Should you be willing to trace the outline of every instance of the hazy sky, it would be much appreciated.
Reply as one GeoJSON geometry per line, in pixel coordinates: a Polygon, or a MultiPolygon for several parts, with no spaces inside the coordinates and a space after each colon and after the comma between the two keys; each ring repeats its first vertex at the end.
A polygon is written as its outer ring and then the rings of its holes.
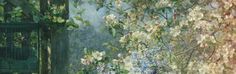
{"type": "MultiPolygon", "coordinates": [[[[95,3],[88,3],[88,2],[87,0],[83,1],[85,3],[83,3],[77,7],[75,7],[73,6],[73,2],[74,1],[70,0],[70,4],[69,8],[70,12],[70,17],[72,18],[76,16],[80,16],[78,13],[77,15],[78,11],[79,11],[83,9],[86,10],[82,13],[81,18],[85,19],[83,20],[88,20],[92,26],[93,26],[98,30],[100,28],[102,27],[99,25],[103,24],[104,20],[103,18],[105,14],[106,10],[106,8],[101,8],[98,10],[97,11],[97,7],[95,3]]],[[[80,21],[74,19],[77,24],[81,26],[83,26],[80,21]]]]}

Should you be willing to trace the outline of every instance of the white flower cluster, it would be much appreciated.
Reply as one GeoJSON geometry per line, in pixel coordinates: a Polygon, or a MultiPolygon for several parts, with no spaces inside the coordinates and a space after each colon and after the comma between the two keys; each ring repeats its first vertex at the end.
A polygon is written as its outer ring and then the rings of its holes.
{"type": "Polygon", "coordinates": [[[208,41],[206,40],[213,42],[211,43],[216,43],[216,41],[214,37],[215,36],[211,36],[207,34],[200,34],[200,36],[196,38],[197,42],[197,44],[200,44],[200,47],[208,46],[204,43],[204,41],[208,41]]]}
{"type": "Polygon", "coordinates": [[[195,22],[194,23],[194,29],[203,29],[207,31],[208,31],[212,28],[213,24],[210,24],[212,23],[204,20],[200,20],[195,22]]]}
{"type": "MultiPolygon", "coordinates": [[[[191,8],[190,11],[188,15],[187,14],[187,19],[189,20],[181,22],[180,21],[180,25],[188,25],[188,21],[189,22],[193,24],[193,26],[191,26],[195,33],[196,32],[197,32],[196,35],[197,44],[200,44],[200,47],[207,46],[207,44],[203,42],[208,41],[210,41],[214,43],[216,43],[216,42],[214,38],[211,34],[214,29],[214,27],[216,27],[221,20],[222,20],[220,15],[217,13],[208,11],[207,9],[206,12],[207,10],[210,14],[205,16],[210,16],[210,17],[215,19],[213,20],[207,20],[208,17],[204,17],[203,11],[204,9],[199,6],[195,6],[192,10],[191,8]]],[[[215,8],[217,5],[212,4],[214,5],[215,8]]],[[[178,30],[177,33],[178,35],[178,30]]]]}
{"type": "Polygon", "coordinates": [[[223,4],[224,2],[224,7],[225,9],[229,9],[231,7],[235,4],[236,4],[235,0],[222,0],[223,4]]]}
{"type": "Polygon", "coordinates": [[[208,36],[209,38],[209,35],[205,35],[201,34],[200,37],[197,37],[197,43],[199,44],[203,42],[208,36]]]}
{"type": "Polygon", "coordinates": [[[104,50],[103,52],[101,52],[96,51],[92,53],[92,55],[95,59],[99,61],[102,60],[102,59],[105,54],[104,50]]]}
{"type": "Polygon", "coordinates": [[[124,43],[127,42],[127,38],[126,40],[127,37],[126,36],[122,36],[119,41],[120,43],[124,43]]]}
{"type": "Polygon", "coordinates": [[[107,24],[113,24],[117,23],[117,20],[115,15],[114,14],[110,14],[104,17],[106,25],[107,24]]]}
{"type": "Polygon", "coordinates": [[[175,26],[174,28],[170,28],[170,34],[174,37],[178,36],[181,32],[180,28],[181,30],[181,27],[179,26],[175,26]]]}
{"type": "Polygon", "coordinates": [[[92,52],[92,55],[85,55],[84,58],[81,58],[81,63],[85,65],[88,65],[92,63],[93,62],[102,60],[105,54],[105,52],[104,51],[100,52],[98,51],[94,51],[96,52],[92,52]]]}
{"type": "Polygon", "coordinates": [[[94,60],[95,59],[91,56],[87,56],[89,55],[85,56],[84,58],[81,58],[81,63],[85,65],[90,65],[94,60]]]}
{"type": "Polygon", "coordinates": [[[126,41],[128,40],[141,42],[146,42],[151,39],[151,38],[150,34],[146,33],[142,31],[136,31],[131,34],[125,35],[124,36],[120,38],[119,42],[122,43],[128,42],[126,41]]]}
{"type": "Polygon", "coordinates": [[[132,37],[135,38],[140,39],[144,38],[145,39],[151,39],[146,35],[148,34],[142,31],[136,31],[132,33],[132,37]]]}
{"type": "Polygon", "coordinates": [[[220,49],[216,51],[217,53],[216,54],[218,57],[219,58],[223,57],[222,61],[223,60],[222,62],[225,63],[229,62],[231,57],[232,59],[235,54],[235,49],[231,48],[232,47],[231,44],[224,44],[224,45],[220,47],[220,49]]]}
{"type": "Polygon", "coordinates": [[[122,6],[121,5],[122,1],[120,0],[115,0],[115,3],[118,8],[122,6]]]}
{"type": "Polygon", "coordinates": [[[204,15],[201,10],[202,8],[199,6],[198,6],[194,7],[194,8],[190,10],[189,15],[187,17],[189,21],[197,21],[203,18],[204,16],[204,15]]]}
{"type": "Polygon", "coordinates": [[[123,59],[124,65],[124,69],[129,70],[127,71],[131,71],[131,70],[133,66],[132,60],[130,56],[128,56],[123,59]]]}
{"type": "Polygon", "coordinates": [[[155,6],[158,7],[164,7],[169,6],[170,7],[174,5],[171,3],[171,0],[158,0],[160,1],[156,3],[155,6]]]}

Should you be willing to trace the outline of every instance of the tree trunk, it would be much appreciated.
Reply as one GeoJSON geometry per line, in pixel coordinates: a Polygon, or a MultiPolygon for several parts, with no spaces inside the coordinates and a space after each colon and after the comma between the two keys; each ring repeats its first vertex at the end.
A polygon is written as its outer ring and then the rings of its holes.
{"type": "MultiPolygon", "coordinates": [[[[49,53],[48,48],[50,48],[49,43],[49,38],[50,38],[48,34],[49,34],[49,31],[47,27],[46,28],[46,24],[44,24],[44,21],[40,21],[43,23],[39,25],[41,25],[41,31],[42,29],[41,33],[42,31],[41,40],[42,42],[41,43],[42,47],[41,45],[40,57],[41,55],[41,62],[40,60],[41,64],[40,71],[41,69],[40,74],[50,74],[49,65],[49,58],[48,60],[49,56],[49,53]]],[[[40,0],[40,12],[44,17],[45,15],[46,10],[47,12],[48,4],[48,0],[40,0]]]]}

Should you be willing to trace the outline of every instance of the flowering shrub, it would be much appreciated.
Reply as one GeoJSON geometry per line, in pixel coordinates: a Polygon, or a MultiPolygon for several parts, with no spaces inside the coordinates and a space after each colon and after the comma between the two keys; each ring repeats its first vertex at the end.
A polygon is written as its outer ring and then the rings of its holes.
{"type": "Polygon", "coordinates": [[[107,16],[103,17],[106,21],[107,27],[111,29],[113,36],[118,37],[120,46],[115,46],[121,50],[118,54],[106,55],[105,56],[105,52],[100,52],[96,51],[91,54],[87,54],[81,59],[81,63],[88,67],[87,70],[92,71],[103,74],[104,73],[113,74],[117,73],[140,74],[172,73],[176,74],[180,73],[195,74],[232,74],[236,73],[236,68],[233,67],[236,66],[236,56],[235,52],[236,44],[235,38],[236,39],[235,29],[236,23],[236,10],[235,8],[236,4],[236,0],[193,0],[195,1],[187,0],[149,0],[151,1],[127,0],[124,1],[120,0],[115,0],[114,4],[115,3],[118,7],[115,6],[110,8],[111,10],[115,9],[114,11],[110,11],[107,16]],[[123,7],[122,5],[128,6],[130,8],[123,7]],[[105,57],[107,56],[114,56],[112,57],[105,57]]]}

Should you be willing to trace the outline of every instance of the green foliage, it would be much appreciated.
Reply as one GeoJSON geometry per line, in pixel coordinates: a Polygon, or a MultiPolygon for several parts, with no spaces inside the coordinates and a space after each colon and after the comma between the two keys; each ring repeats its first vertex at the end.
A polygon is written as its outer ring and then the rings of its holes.
{"type": "MultiPolygon", "coordinates": [[[[54,26],[54,27],[59,26],[52,23],[63,24],[64,22],[64,25],[63,26],[68,27],[79,27],[74,23],[70,23],[75,21],[71,20],[70,20],[65,17],[68,17],[68,14],[65,14],[70,11],[65,11],[66,8],[65,4],[62,4],[59,2],[63,0],[57,1],[58,0],[53,1],[56,3],[52,4],[54,3],[49,4],[48,10],[47,8],[44,16],[42,13],[41,15],[40,10],[39,1],[37,0],[28,0],[30,1],[24,0],[10,0],[4,1],[5,0],[1,1],[0,9],[0,13],[1,17],[0,16],[0,21],[4,22],[5,21],[4,18],[5,14],[4,12],[4,8],[3,8],[6,3],[7,2],[13,5],[14,6],[12,11],[11,11],[7,13],[11,16],[9,20],[6,21],[17,22],[25,22],[21,19],[32,17],[33,22],[38,23],[43,21],[44,23],[48,23],[50,26],[47,27],[54,26]],[[60,3],[58,6],[58,2],[60,3]],[[66,23],[68,24],[65,24],[66,23]]],[[[82,21],[88,25],[89,25],[89,22],[87,21],[82,21]]],[[[62,26],[63,25],[59,25],[60,26],[62,26]]]]}
{"type": "Polygon", "coordinates": [[[19,22],[23,19],[21,17],[24,15],[22,13],[23,11],[21,7],[17,7],[13,9],[14,10],[8,13],[11,15],[11,20],[9,20],[15,22],[19,22]]]}
{"type": "MultiPolygon", "coordinates": [[[[81,18],[81,16],[75,16],[74,18],[79,21],[83,24],[87,26],[90,26],[91,25],[89,21],[87,20],[83,20],[85,19],[81,18]]],[[[79,13],[80,13],[80,12],[79,11],[79,13]]],[[[82,13],[82,12],[81,11],[81,13],[82,13]]]]}

